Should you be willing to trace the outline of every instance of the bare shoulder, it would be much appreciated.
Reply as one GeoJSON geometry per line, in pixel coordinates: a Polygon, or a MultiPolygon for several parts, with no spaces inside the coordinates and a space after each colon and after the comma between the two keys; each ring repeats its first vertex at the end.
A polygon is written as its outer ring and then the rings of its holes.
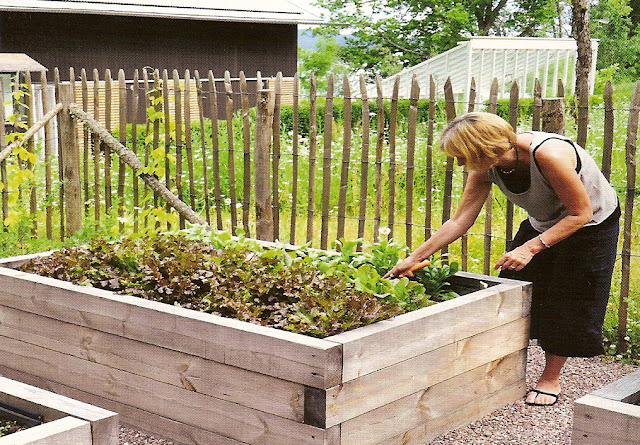
{"type": "Polygon", "coordinates": [[[561,167],[575,169],[577,164],[577,158],[576,151],[570,142],[564,139],[559,139],[553,138],[545,140],[542,142],[535,151],[535,158],[538,163],[543,169],[548,168],[556,168],[561,167]]]}

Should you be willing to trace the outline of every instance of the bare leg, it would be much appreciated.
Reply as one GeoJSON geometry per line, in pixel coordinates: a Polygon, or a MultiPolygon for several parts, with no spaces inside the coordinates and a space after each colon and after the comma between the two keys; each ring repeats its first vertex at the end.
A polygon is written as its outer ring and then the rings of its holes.
{"type": "MultiPolygon", "coordinates": [[[[554,394],[559,394],[560,390],[560,385],[559,378],[563,367],[568,357],[559,356],[546,352],[545,353],[545,367],[543,372],[539,379],[535,389],[554,394]]],[[[529,392],[525,401],[529,403],[550,404],[554,402],[554,398],[543,394],[537,394],[533,392],[529,392]]]]}

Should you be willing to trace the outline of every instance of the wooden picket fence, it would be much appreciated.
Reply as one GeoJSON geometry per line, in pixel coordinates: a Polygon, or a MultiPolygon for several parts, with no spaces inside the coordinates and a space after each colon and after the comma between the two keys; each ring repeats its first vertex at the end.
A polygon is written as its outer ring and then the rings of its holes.
{"type": "MultiPolygon", "coordinates": [[[[54,74],[55,105],[42,93],[42,120],[27,123],[30,133],[16,144],[26,144],[29,153],[37,153],[33,135],[41,130],[44,168],[27,162],[25,168],[43,172],[44,188],[34,182],[19,190],[33,221],[32,233],[37,237],[40,220],[44,220],[44,236],[66,238],[87,223],[98,228],[115,214],[121,234],[167,224],[145,210],[178,208],[180,228],[188,221],[202,223],[237,234],[240,228],[248,236],[296,244],[307,243],[325,249],[342,237],[361,238],[368,242],[391,237],[414,248],[450,217],[467,173],[456,168],[452,157],[445,160],[443,188],[437,190],[440,154],[435,148],[438,130],[437,110],[443,103],[433,79],[424,87],[414,78],[406,117],[401,117],[397,84],[392,97],[384,97],[377,78],[378,96],[369,98],[364,79],[360,76],[358,92],[344,76],[339,96],[336,79],[330,75],[326,95],[319,98],[313,76],[308,97],[301,97],[298,75],[291,79],[287,99],[290,103],[291,132],[283,131],[283,76],[268,79],[271,89],[263,89],[265,81],[258,72],[251,90],[243,72],[234,83],[228,73],[219,80],[210,71],[204,79],[197,73],[136,71],[131,82],[121,70],[114,82],[108,70],[101,79],[96,70],[91,81],[83,69],[74,84],[62,83],[57,69],[54,74]],[[418,107],[423,87],[429,115],[426,122],[418,122],[418,107]],[[301,130],[302,100],[309,119],[308,134],[301,130]],[[353,125],[353,104],[359,104],[362,119],[353,125]],[[334,118],[336,99],[340,99],[342,123],[334,118]],[[416,170],[422,170],[424,183],[417,187],[416,170]],[[55,131],[51,118],[57,114],[59,120],[55,131]]],[[[458,248],[462,269],[490,274],[495,259],[513,237],[514,206],[491,194],[481,216],[482,232],[463,236],[458,248]],[[470,257],[470,235],[483,238],[481,258],[470,257]]],[[[638,246],[631,237],[635,195],[635,166],[640,94],[637,87],[628,110],[623,244],[621,254],[620,345],[626,331],[626,300],[629,296],[632,253],[638,246]]],[[[563,87],[559,81],[558,98],[544,99],[537,81],[530,129],[563,132],[566,119],[563,87]]],[[[499,81],[495,78],[488,104],[476,104],[475,80],[471,84],[468,104],[457,103],[449,80],[443,90],[445,120],[475,109],[497,113],[499,81]]],[[[602,152],[602,171],[610,178],[614,146],[613,90],[609,84],[605,90],[602,152]]],[[[9,216],[9,185],[5,160],[13,147],[6,147],[4,134],[0,134],[3,220],[9,216]]],[[[520,96],[517,81],[511,85],[508,120],[514,128],[525,130],[519,120],[520,96]]],[[[578,142],[585,147],[588,122],[581,116],[576,120],[578,142]]],[[[33,111],[35,92],[27,97],[27,107],[33,111]]],[[[46,92],[47,76],[42,72],[40,90],[46,92]]],[[[25,90],[36,91],[27,75],[25,90]]]]}

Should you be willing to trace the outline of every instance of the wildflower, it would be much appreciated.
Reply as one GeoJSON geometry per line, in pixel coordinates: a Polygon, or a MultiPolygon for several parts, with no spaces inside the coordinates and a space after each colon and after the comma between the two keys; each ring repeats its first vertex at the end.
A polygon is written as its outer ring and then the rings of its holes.
{"type": "Polygon", "coordinates": [[[379,230],[379,234],[383,236],[386,236],[390,234],[391,233],[391,229],[388,227],[380,227],[379,230]]]}

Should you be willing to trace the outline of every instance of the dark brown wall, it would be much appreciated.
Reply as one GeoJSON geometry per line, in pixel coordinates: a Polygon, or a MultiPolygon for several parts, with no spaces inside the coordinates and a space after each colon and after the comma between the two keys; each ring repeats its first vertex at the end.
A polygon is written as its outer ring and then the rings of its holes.
{"type": "Polygon", "coordinates": [[[184,69],[199,70],[201,77],[206,77],[208,71],[212,69],[216,77],[222,77],[225,70],[229,70],[233,78],[243,69],[247,77],[255,77],[257,70],[264,76],[274,76],[280,71],[285,76],[293,76],[297,68],[297,25],[255,24],[106,16],[75,14],[12,13],[0,12],[0,52],[24,52],[51,70],[55,67],[60,67],[62,80],[68,80],[69,67],[73,67],[78,74],[83,67],[90,73],[96,68],[103,74],[108,67],[115,76],[119,69],[124,69],[128,79],[133,78],[133,71],[147,66],[163,70],[178,70],[182,76],[184,69]]]}

